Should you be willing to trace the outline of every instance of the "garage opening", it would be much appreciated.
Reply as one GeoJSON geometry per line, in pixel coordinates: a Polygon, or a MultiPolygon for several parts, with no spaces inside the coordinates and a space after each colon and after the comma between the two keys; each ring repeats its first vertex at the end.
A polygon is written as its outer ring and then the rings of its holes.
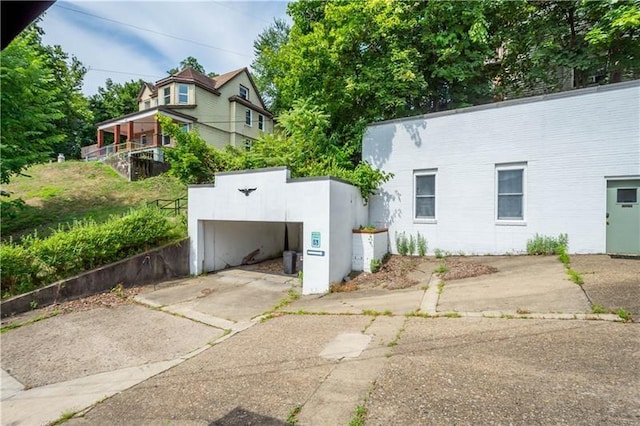
{"type": "Polygon", "coordinates": [[[283,267],[281,273],[297,274],[294,258],[294,272],[285,271],[283,258],[286,252],[295,252],[297,259],[297,254],[302,252],[303,244],[303,224],[296,222],[289,223],[281,222],[231,221],[202,221],[204,239],[203,254],[203,272],[211,272],[237,266],[254,264],[262,261],[274,259],[283,259],[283,267]]]}

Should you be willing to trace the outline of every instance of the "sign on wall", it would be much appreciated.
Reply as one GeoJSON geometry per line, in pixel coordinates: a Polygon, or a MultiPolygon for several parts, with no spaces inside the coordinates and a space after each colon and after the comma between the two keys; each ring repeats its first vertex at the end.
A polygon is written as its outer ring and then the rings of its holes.
{"type": "Polygon", "coordinates": [[[312,248],[320,248],[321,246],[321,233],[319,232],[311,232],[311,244],[312,248]]]}

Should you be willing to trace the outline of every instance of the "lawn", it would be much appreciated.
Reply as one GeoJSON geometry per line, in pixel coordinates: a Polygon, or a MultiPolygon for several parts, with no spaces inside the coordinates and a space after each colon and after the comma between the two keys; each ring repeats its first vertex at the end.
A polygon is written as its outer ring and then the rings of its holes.
{"type": "Polygon", "coordinates": [[[186,187],[174,178],[164,175],[136,182],[129,182],[108,166],[98,162],[67,161],[63,163],[52,163],[33,166],[24,172],[25,176],[15,176],[9,184],[3,186],[2,190],[11,193],[10,197],[2,197],[2,216],[0,229],[3,241],[11,238],[16,239],[35,230],[40,234],[47,234],[61,224],[71,223],[75,220],[89,218],[101,223],[113,214],[126,213],[131,207],[157,199],[173,199],[187,195],[186,187]],[[20,198],[25,202],[21,208],[11,208],[7,202],[11,202],[20,198]]]}

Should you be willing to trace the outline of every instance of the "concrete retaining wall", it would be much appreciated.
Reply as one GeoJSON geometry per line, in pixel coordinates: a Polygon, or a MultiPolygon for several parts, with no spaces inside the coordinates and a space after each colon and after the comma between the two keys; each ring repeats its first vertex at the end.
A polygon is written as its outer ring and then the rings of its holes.
{"type": "Polygon", "coordinates": [[[2,318],[31,310],[33,305],[41,307],[65,301],[72,300],[107,291],[121,283],[123,287],[131,287],[159,282],[189,274],[189,238],[179,242],[146,252],[124,260],[110,264],[52,284],[25,294],[13,297],[2,302],[0,308],[2,318]]]}

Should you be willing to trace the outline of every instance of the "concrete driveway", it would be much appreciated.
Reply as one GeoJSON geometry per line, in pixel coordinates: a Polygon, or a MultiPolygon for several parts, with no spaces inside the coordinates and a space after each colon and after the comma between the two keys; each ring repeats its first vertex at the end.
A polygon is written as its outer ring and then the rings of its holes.
{"type": "MultiPolygon", "coordinates": [[[[640,400],[634,391],[640,384],[635,370],[640,360],[640,325],[607,321],[566,321],[553,318],[593,318],[585,295],[550,258],[493,258],[493,262],[505,262],[496,274],[437,285],[439,280],[425,267],[418,287],[402,290],[372,290],[303,297],[273,311],[291,299],[289,291],[299,285],[297,278],[237,269],[156,286],[136,296],[137,304],[66,314],[7,331],[2,336],[2,424],[46,424],[66,413],[80,413],[68,423],[107,424],[287,424],[348,424],[358,407],[367,424],[508,423],[604,423],[637,424],[640,420],[640,400]],[[561,295],[562,301],[546,299],[546,289],[561,295]],[[475,290],[474,281],[481,304],[466,295],[475,290]],[[511,320],[517,316],[543,319],[511,320]]],[[[603,315],[599,319],[612,320],[620,317],[603,315]]]]}

